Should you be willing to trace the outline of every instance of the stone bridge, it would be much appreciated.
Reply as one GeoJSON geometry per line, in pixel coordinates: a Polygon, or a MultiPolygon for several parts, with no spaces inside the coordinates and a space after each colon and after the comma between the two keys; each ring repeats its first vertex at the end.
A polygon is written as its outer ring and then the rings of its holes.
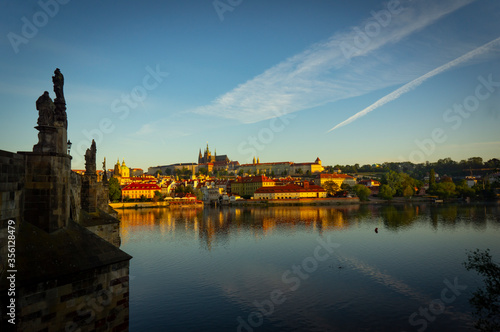
{"type": "Polygon", "coordinates": [[[31,151],[17,153],[0,150],[0,322],[1,330],[43,331],[62,331],[128,330],[129,261],[132,257],[120,250],[119,223],[108,204],[107,182],[97,182],[96,169],[96,145],[93,141],[85,155],[86,171],[84,176],[71,172],[71,157],[68,150],[66,105],[63,91],[64,77],[57,68],[52,79],[56,96],[53,101],[46,91],[36,100],[38,140],[31,151]],[[16,308],[13,312],[7,307],[13,300],[16,308]],[[13,285],[8,278],[13,275],[16,279],[13,285]],[[15,295],[8,291],[15,285],[15,295]]]}

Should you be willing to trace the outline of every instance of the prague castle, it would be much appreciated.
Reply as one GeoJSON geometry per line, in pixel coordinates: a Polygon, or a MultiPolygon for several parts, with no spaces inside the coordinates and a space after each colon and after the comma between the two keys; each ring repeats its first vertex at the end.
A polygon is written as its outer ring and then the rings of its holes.
{"type": "Polygon", "coordinates": [[[200,148],[198,159],[198,164],[204,164],[218,162],[229,163],[230,159],[226,156],[228,155],[223,155],[217,156],[216,151],[216,149],[214,155],[212,155],[207,144],[207,146],[205,150],[203,156],[200,148]]]}

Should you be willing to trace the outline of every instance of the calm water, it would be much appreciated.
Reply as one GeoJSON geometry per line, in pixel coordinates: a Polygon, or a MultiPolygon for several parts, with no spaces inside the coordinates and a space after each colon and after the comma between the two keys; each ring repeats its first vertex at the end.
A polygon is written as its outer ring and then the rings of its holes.
{"type": "Polygon", "coordinates": [[[130,330],[135,331],[418,331],[471,331],[471,308],[467,300],[482,282],[474,272],[467,272],[462,264],[466,260],[465,249],[490,248],[494,259],[500,259],[500,209],[498,205],[484,205],[466,206],[454,205],[434,206],[429,204],[397,206],[297,207],[153,210],[120,210],[122,249],[133,256],[130,267],[130,330]]]}

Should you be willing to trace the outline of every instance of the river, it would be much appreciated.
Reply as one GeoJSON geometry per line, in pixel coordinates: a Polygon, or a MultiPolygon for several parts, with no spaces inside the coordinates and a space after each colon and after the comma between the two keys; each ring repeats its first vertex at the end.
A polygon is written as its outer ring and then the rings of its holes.
{"type": "Polygon", "coordinates": [[[473,321],[469,299],[482,280],[476,273],[465,270],[466,250],[489,248],[494,259],[500,261],[500,205],[455,205],[410,204],[406,205],[354,205],[334,207],[301,206],[258,208],[192,208],[120,210],[122,250],[133,256],[130,265],[130,331],[429,331],[470,331],[473,321]]]}

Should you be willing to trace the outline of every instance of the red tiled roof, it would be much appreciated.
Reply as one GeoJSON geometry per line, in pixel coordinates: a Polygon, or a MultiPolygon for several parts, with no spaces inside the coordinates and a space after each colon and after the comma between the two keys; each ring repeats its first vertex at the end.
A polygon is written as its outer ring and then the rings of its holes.
{"type": "Polygon", "coordinates": [[[273,182],[275,181],[263,175],[257,175],[259,176],[245,177],[238,177],[235,182],[238,183],[245,183],[264,182],[273,182]]]}
{"type": "Polygon", "coordinates": [[[122,190],[156,190],[160,191],[161,189],[157,184],[143,183],[131,183],[123,188],[122,190]]]}
{"type": "Polygon", "coordinates": [[[276,193],[297,192],[325,192],[325,188],[324,190],[321,186],[315,185],[311,185],[307,188],[294,184],[289,184],[284,186],[280,186],[262,187],[256,190],[255,193],[276,193]]]}

